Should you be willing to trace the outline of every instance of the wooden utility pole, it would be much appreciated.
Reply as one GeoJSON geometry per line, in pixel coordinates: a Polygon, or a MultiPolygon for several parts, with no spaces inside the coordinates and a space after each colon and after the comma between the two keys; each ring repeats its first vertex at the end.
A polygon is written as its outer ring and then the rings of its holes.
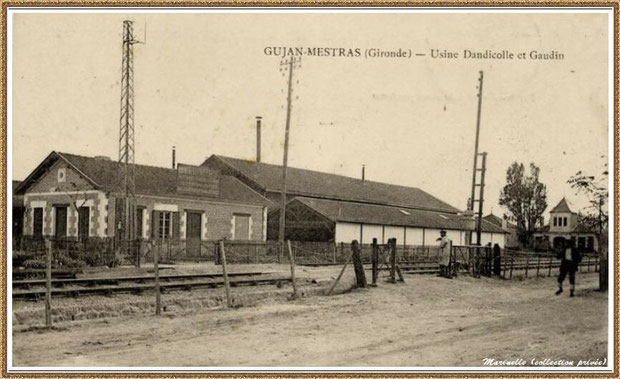
{"type": "MultiPolygon", "coordinates": [[[[469,210],[473,212],[474,210],[475,194],[476,184],[476,180],[478,161],[479,140],[480,128],[481,110],[482,100],[483,78],[483,71],[480,71],[479,83],[478,88],[478,97],[477,118],[476,125],[475,144],[473,165],[472,180],[472,184],[471,195],[469,205],[469,210]]],[[[469,243],[473,244],[472,238],[470,233],[469,243]]],[[[478,236],[477,244],[480,244],[480,240],[478,236]]]]}
{"type": "Polygon", "coordinates": [[[484,193],[485,182],[486,162],[487,153],[485,152],[479,154],[482,156],[481,177],[480,182],[478,185],[480,188],[479,192],[478,207],[478,212],[476,225],[477,245],[481,245],[482,220],[483,215],[484,193]]]}
{"type": "Polygon", "coordinates": [[[282,174],[282,187],[280,209],[279,232],[280,256],[281,256],[284,248],[285,228],[286,204],[286,197],[287,183],[286,181],[289,143],[290,124],[292,105],[292,97],[293,72],[296,66],[300,66],[301,58],[299,58],[292,56],[280,63],[281,71],[286,72],[288,69],[288,80],[287,103],[285,134],[283,159],[282,174]]]}

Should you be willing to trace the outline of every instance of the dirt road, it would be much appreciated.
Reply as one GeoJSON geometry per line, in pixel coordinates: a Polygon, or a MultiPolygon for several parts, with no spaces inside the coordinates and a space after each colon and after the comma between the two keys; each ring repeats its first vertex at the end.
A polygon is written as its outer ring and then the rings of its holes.
{"type": "Polygon", "coordinates": [[[265,303],[255,307],[226,310],[206,310],[183,316],[171,314],[158,318],[150,316],[74,322],[59,330],[14,332],[14,366],[21,366],[355,366],[481,366],[484,358],[507,360],[522,358],[529,364],[531,359],[585,360],[605,357],[607,348],[607,295],[596,292],[597,274],[579,275],[579,287],[575,298],[554,295],[555,283],[553,277],[521,281],[463,278],[449,280],[426,276],[408,277],[405,284],[382,284],[378,287],[329,297],[317,296],[284,303],[265,303]]]}

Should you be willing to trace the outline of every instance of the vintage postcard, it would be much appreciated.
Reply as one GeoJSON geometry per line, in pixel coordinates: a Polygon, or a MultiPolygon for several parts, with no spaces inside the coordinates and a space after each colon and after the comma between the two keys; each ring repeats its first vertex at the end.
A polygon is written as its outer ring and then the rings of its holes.
{"type": "Polygon", "coordinates": [[[4,125],[6,197],[4,374],[53,373],[233,373],[424,373],[528,373],[609,374],[615,371],[616,210],[617,114],[617,4],[612,2],[579,6],[452,7],[328,8],[221,7],[189,8],[57,7],[4,3],[6,104],[4,125]]]}

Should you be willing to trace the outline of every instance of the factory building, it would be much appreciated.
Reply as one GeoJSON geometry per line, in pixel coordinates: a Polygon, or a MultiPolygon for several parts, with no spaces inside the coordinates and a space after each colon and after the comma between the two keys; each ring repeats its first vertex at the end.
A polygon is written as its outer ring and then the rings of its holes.
{"type": "MultiPolygon", "coordinates": [[[[399,244],[423,246],[435,245],[441,229],[445,230],[455,244],[464,245],[468,243],[467,236],[475,224],[471,218],[463,215],[461,211],[420,189],[352,178],[339,175],[289,167],[287,171],[287,201],[285,238],[293,240],[344,242],[351,242],[354,238],[365,244],[376,238],[381,243],[395,237],[399,244]]],[[[202,166],[218,171],[223,175],[232,175],[273,202],[268,217],[268,239],[278,239],[279,204],[282,190],[282,166],[213,155],[204,162],[202,166]]],[[[483,218],[481,244],[492,243],[504,248],[506,231],[483,218]]]]}

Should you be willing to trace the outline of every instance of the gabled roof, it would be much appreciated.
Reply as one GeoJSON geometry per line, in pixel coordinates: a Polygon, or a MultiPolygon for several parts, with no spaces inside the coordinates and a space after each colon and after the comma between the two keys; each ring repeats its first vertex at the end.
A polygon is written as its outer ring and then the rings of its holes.
{"type": "MultiPolygon", "coordinates": [[[[483,217],[483,219],[497,226],[502,227],[503,223],[503,219],[491,213],[491,214],[488,215],[483,217]]],[[[510,228],[516,228],[515,224],[508,221],[507,222],[507,226],[510,228]]]]}
{"type": "MultiPolygon", "coordinates": [[[[337,222],[344,222],[413,227],[453,230],[467,230],[465,217],[459,214],[411,209],[405,209],[398,207],[324,199],[297,197],[288,203],[300,202],[332,221],[337,222]]],[[[501,228],[483,220],[482,230],[486,232],[505,233],[501,228]]]]}
{"type": "MultiPolygon", "coordinates": [[[[417,188],[389,184],[359,179],[338,175],[303,169],[287,167],[287,193],[292,195],[336,200],[353,201],[361,203],[388,205],[416,209],[421,209],[441,211],[449,213],[458,213],[458,209],[417,188]]],[[[222,163],[236,174],[256,185],[266,192],[280,192],[282,188],[282,166],[238,159],[216,155],[212,155],[202,165],[215,161],[222,163]]]]}
{"type": "MultiPolygon", "coordinates": [[[[167,168],[134,164],[135,172],[135,190],[137,195],[205,199],[220,200],[260,205],[269,205],[271,202],[232,176],[220,176],[220,194],[217,198],[182,194],[177,192],[177,169],[167,168]]],[[[123,184],[123,165],[119,162],[106,159],[81,156],[67,153],[53,152],[17,187],[17,193],[24,194],[28,189],[32,185],[52,167],[58,160],[62,160],[78,172],[97,189],[104,191],[120,192],[123,184]]]]}
{"type": "Polygon", "coordinates": [[[549,212],[552,213],[573,213],[568,204],[565,198],[561,198],[563,199],[549,212]]]}

